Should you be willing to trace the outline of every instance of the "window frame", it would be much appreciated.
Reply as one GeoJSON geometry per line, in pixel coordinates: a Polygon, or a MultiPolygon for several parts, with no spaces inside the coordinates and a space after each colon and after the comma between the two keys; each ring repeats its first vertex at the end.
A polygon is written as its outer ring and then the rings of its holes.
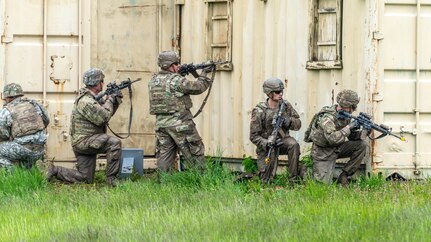
{"type": "Polygon", "coordinates": [[[336,7],[335,9],[325,8],[319,9],[319,5],[320,1],[326,1],[324,0],[311,0],[310,19],[310,23],[309,46],[309,55],[308,60],[306,64],[306,69],[314,70],[329,69],[342,69],[342,36],[343,4],[343,0],[334,0],[336,7]],[[321,31],[319,22],[320,15],[327,14],[333,14],[336,13],[336,24],[335,28],[336,32],[336,39],[335,44],[329,42],[319,42],[319,31],[321,31]],[[329,60],[319,59],[319,55],[318,51],[319,47],[326,46],[330,46],[335,45],[335,49],[336,55],[335,60],[329,60]]]}
{"type": "Polygon", "coordinates": [[[217,66],[217,70],[229,71],[233,71],[232,56],[232,35],[233,25],[232,21],[233,17],[233,0],[204,0],[207,9],[206,14],[205,36],[205,40],[206,46],[205,55],[208,60],[215,61],[227,61],[228,63],[217,66]],[[213,34],[213,21],[222,21],[227,20],[227,24],[226,43],[214,43],[212,38],[213,34]],[[213,4],[219,3],[226,3],[227,10],[226,8],[227,15],[223,16],[213,16],[213,4]],[[214,60],[214,48],[226,48],[225,59],[219,60],[214,60]]]}

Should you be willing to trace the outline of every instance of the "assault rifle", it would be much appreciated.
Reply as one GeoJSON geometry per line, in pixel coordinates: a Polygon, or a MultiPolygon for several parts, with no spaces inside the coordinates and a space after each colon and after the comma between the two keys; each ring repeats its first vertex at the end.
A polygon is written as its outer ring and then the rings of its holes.
{"type": "Polygon", "coordinates": [[[369,133],[368,137],[372,140],[379,139],[385,136],[390,135],[395,137],[401,140],[402,141],[406,141],[405,137],[399,136],[392,133],[392,128],[389,127],[383,124],[377,124],[372,121],[370,115],[363,112],[362,112],[357,116],[355,116],[349,113],[339,109],[338,113],[341,117],[346,118],[350,118],[356,120],[359,124],[359,125],[370,132],[371,130],[375,130],[381,133],[378,137],[374,138],[371,137],[369,133]]]}
{"type": "Polygon", "coordinates": [[[141,81],[141,78],[139,78],[135,80],[132,81],[129,77],[128,79],[123,81],[118,85],[117,85],[115,81],[112,82],[108,84],[106,90],[103,92],[101,92],[94,98],[98,101],[103,97],[106,95],[119,94],[123,88],[129,88],[130,90],[131,86],[134,82],[141,81]]]}
{"type": "Polygon", "coordinates": [[[181,65],[179,70],[178,72],[181,76],[185,76],[189,74],[191,72],[195,70],[202,69],[209,67],[212,67],[213,71],[214,71],[217,65],[219,65],[229,63],[228,61],[220,61],[218,62],[210,61],[207,63],[198,64],[194,65],[193,63],[189,64],[185,64],[181,65]]]}
{"type": "Polygon", "coordinates": [[[269,140],[268,139],[269,149],[267,155],[265,159],[265,163],[268,164],[269,164],[270,158],[270,156],[274,149],[275,148],[276,138],[278,134],[280,128],[281,128],[284,121],[284,119],[282,116],[282,115],[285,110],[286,106],[284,101],[282,100],[281,99],[281,104],[279,109],[277,113],[272,120],[273,130],[270,136],[273,139],[269,140]]]}

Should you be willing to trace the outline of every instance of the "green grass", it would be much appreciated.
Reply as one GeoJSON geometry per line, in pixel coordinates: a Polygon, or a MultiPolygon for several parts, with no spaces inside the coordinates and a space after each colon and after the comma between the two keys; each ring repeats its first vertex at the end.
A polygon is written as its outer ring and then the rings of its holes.
{"type": "Polygon", "coordinates": [[[0,173],[0,189],[0,241],[430,241],[428,231],[431,226],[431,192],[431,181],[387,182],[378,177],[367,179],[361,179],[345,188],[334,185],[328,186],[309,181],[304,184],[294,185],[278,180],[278,185],[263,185],[256,179],[240,182],[235,182],[235,176],[222,167],[218,160],[212,160],[206,173],[202,174],[194,171],[160,175],[158,181],[154,175],[140,179],[124,181],[116,188],[110,188],[99,182],[93,185],[64,185],[57,183],[47,184],[37,171],[16,170],[13,174],[0,173]]]}

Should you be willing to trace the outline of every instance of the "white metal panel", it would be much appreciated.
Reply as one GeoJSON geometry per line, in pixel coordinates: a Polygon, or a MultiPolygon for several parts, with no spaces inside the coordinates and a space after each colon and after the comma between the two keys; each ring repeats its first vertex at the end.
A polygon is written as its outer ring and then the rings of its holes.
{"type": "Polygon", "coordinates": [[[8,41],[4,43],[5,55],[4,75],[5,79],[4,83],[16,82],[21,84],[27,96],[37,99],[45,104],[50,115],[51,123],[48,128],[47,159],[58,161],[71,161],[75,160],[70,144],[69,135],[70,115],[72,107],[78,88],[80,65],[87,62],[80,60],[80,50],[79,39],[80,23],[89,23],[78,18],[84,13],[83,9],[90,6],[89,2],[85,5],[78,5],[82,2],[78,0],[41,1],[22,0],[24,1],[7,1],[5,5],[4,32],[4,36],[8,36],[8,41]]]}
{"type": "MultiPolygon", "coordinates": [[[[362,98],[365,92],[364,74],[360,68],[363,62],[363,43],[364,35],[363,30],[357,19],[363,19],[364,0],[349,0],[344,3],[344,16],[350,16],[343,19],[343,59],[348,60],[342,70],[307,71],[305,67],[308,56],[309,21],[307,12],[311,10],[310,1],[290,1],[274,0],[272,1],[233,1],[233,34],[232,54],[233,70],[218,72],[213,86],[213,90],[208,103],[200,117],[196,118],[197,127],[204,140],[207,155],[217,155],[221,152],[224,157],[241,158],[245,155],[255,156],[255,147],[249,140],[249,126],[251,111],[258,102],[265,100],[265,95],[262,91],[262,84],[265,79],[274,76],[286,81],[287,87],[285,98],[289,100],[300,114],[304,127],[298,132],[294,131],[290,134],[300,142],[304,151],[308,146],[302,142],[303,133],[312,115],[325,105],[331,105],[337,92],[345,88],[350,88],[358,91],[362,98]]],[[[204,52],[205,20],[202,15],[206,10],[206,4],[202,1],[196,1],[186,0],[183,9],[181,48],[182,62],[187,63],[192,62],[197,63],[203,61],[205,57],[204,52]]],[[[195,109],[200,105],[203,95],[193,98],[195,109]]],[[[361,110],[366,104],[362,101],[360,105],[361,110]]]]}
{"type": "MultiPolygon", "coordinates": [[[[366,18],[365,2],[372,1],[354,0],[343,1],[342,52],[343,68],[339,70],[306,70],[310,19],[311,1],[288,1],[282,0],[258,1],[232,0],[232,56],[233,70],[218,72],[209,101],[201,115],[195,121],[206,146],[206,154],[234,158],[255,155],[255,147],[249,140],[249,126],[251,109],[260,101],[265,99],[261,86],[265,79],[275,75],[287,83],[285,96],[300,114],[303,125],[301,131],[291,133],[301,144],[303,151],[309,145],[302,142],[303,133],[312,115],[325,105],[332,105],[337,92],[345,88],[357,90],[361,99],[358,109],[372,111],[376,120],[392,126],[395,132],[404,129],[408,143],[403,143],[389,136],[376,143],[373,157],[379,168],[402,167],[427,166],[430,158],[426,148],[429,141],[431,104],[425,99],[430,95],[430,33],[426,31],[430,26],[430,1],[421,0],[420,17],[417,17],[417,0],[378,1],[382,6],[380,28],[383,38],[380,42],[381,54],[377,59],[369,60],[373,46],[364,47],[373,36],[357,20],[366,18]],[[368,83],[369,71],[376,63],[381,68],[377,83],[368,83]],[[383,97],[372,109],[371,102],[373,96],[383,97]]],[[[82,8],[78,8],[79,0],[45,1],[1,1],[6,7],[6,14],[0,17],[4,31],[3,57],[8,60],[3,65],[5,81],[14,79],[23,84],[29,95],[39,99],[46,97],[52,121],[48,149],[49,156],[61,160],[74,160],[67,135],[71,109],[82,73],[90,64],[106,70],[107,81],[120,81],[129,77],[133,79],[140,77],[144,80],[134,85],[134,112],[132,136],[123,142],[123,146],[144,148],[145,155],[154,154],[154,117],[148,114],[148,96],[147,83],[152,73],[157,71],[157,55],[160,51],[175,48],[176,30],[175,8],[181,8],[181,51],[183,63],[205,61],[205,16],[208,10],[205,1],[185,0],[183,5],[174,6],[174,1],[150,0],[122,1],[106,0],[82,1],[82,8]],[[46,26],[43,20],[43,2],[48,4],[46,26]],[[79,38],[79,24],[81,20],[83,39],[79,38]],[[19,18],[23,14],[29,18],[19,18]],[[43,61],[46,57],[46,69],[43,61]]],[[[125,92],[124,102],[111,122],[111,127],[122,134],[126,134],[129,108],[128,96],[125,92]]],[[[193,97],[194,111],[199,107],[204,95],[193,97]]]]}
{"type": "MultiPolygon", "coordinates": [[[[122,141],[122,146],[130,148],[143,148],[145,155],[155,155],[155,134],[154,130],[155,118],[149,114],[148,82],[154,73],[158,71],[157,60],[158,54],[161,50],[159,44],[166,50],[171,48],[173,37],[173,28],[174,6],[172,1],[146,0],[127,1],[123,0],[99,0],[94,6],[95,12],[93,25],[94,29],[92,43],[94,47],[92,58],[93,65],[103,69],[106,75],[106,82],[116,81],[118,83],[128,78],[135,79],[139,78],[143,80],[132,85],[133,97],[132,102],[134,106],[130,137],[122,141]]],[[[123,103],[111,120],[110,125],[113,131],[123,136],[127,135],[130,108],[129,93],[124,89],[123,103]]]]}
{"type": "Polygon", "coordinates": [[[419,53],[420,61],[420,65],[421,69],[431,70],[431,32],[429,31],[431,24],[431,3],[428,4],[430,5],[421,5],[420,20],[421,24],[420,29],[419,31],[421,40],[420,45],[421,52],[419,53]]]}
{"type": "Polygon", "coordinates": [[[384,27],[383,32],[386,39],[383,41],[384,49],[389,51],[384,51],[384,56],[383,61],[385,69],[404,69],[415,70],[416,60],[415,62],[416,36],[416,5],[386,5],[384,16],[385,16],[383,25],[384,27]]]}
{"type": "Polygon", "coordinates": [[[397,173],[406,178],[416,178],[427,177],[431,175],[431,153],[428,147],[431,141],[430,133],[431,129],[431,106],[428,99],[431,94],[430,84],[430,64],[431,56],[429,44],[431,34],[425,30],[431,28],[430,13],[431,1],[418,0],[414,1],[389,1],[381,5],[381,30],[384,34],[384,39],[381,46],[382,53],[381,68],[382,78],[377,91],[382,98],[382,102],[377,102],[376,107],[378,120],[392,127],[394,132],[398,133],[402,131],[408,142],[402,142],[394,138],[386,138],[375,143],[374,163],[376,162],[374,169],[387,175],[397,173]]]}

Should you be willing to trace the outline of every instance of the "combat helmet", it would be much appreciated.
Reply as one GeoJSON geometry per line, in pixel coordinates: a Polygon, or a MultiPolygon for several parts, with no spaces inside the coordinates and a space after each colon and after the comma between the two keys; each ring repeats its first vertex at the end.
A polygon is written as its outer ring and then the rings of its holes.
{"type": "Polygon", "coordinates": [[[97,68],[91,68],[83,73],[83,82],[85,85],[90,87],[95,86],[100,83],[104,79],[105,75],[104,75],[103,71],[97,68]]]}
{"type": "Polygon", "coordinates": [[[18,84],[14,83],[10,83],[10,84],[5,85],[3,91],[3,98],[11,97],[22,96],[24,95],[22,87],[18,84]]]}
{"type": "Polygon", "coordinates": [[[162,69],[166,69],[174,63],[179,63],[180,61],[180,59],[177,53],[173,51],[163,51],[159,54],[158,61],[158,66],[162,68],[162,69]]]}
{"type": "Polygon", "coordinates": [[[274,91],[282,91],[284,90],[284,86],[283,82],[280,79],[273,77],[270,78],[264,81],[263,86],[263,92],[267,95],[274,91]]]}
{"type": "Polygon", "coordinates": [[[337,103],[342,107],[351,107],[356,108],[356,107],[360,100],[357,93],[356,92],[351,90],[346,89],[339,92],[336,99],[337,103]]]}

